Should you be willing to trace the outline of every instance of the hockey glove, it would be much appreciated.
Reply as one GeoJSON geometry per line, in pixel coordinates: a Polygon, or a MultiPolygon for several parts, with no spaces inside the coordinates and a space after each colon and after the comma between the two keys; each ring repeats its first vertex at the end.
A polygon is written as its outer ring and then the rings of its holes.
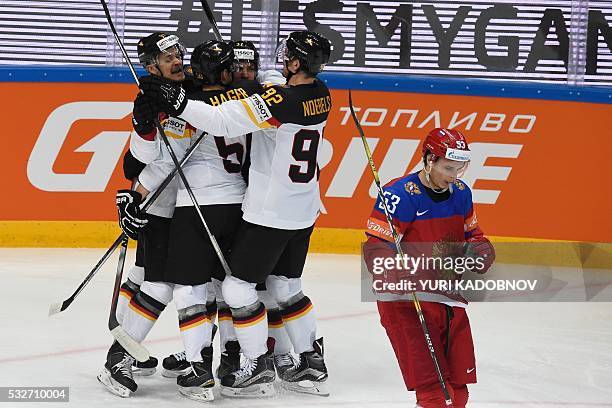
{"type": "Polygon", "coordinates": [[[119,225],[122,231],[130,238],[137,241],[139,231],[145,227],[148,221],[144,217],[144,213],[140,210],[140,205],[142,201],[142,197],[140,193],[132,190],[118,190],[116,197],[116,203],[118,210],[119,225]]]}
{"type": "Polygon", "coordinates": [[[159,103],[164,111],[171,116],[179,116],[184,110],[187,104],[187,99],[185,91],[179,83],[158,77],[149,75],[150,76],[145,76],[140,79],[140,88],[144,93],[145,97],[159,103]]]}
{"type": "Polygon", "coordinates": [[[495,250],[491,242],[484,236],[472,237],[467,240],[464,245],[465,253],[465,257],[473,259],[475,262],[475,266],[472,270],[481,274],[487,272],[495,260],[495,250]]]}
{"type": "Polygon", "coordinates": [[[159,113],[162,109],[159,103],[149,98],[145,98],[140,92],[134,101],[132,123],[136,133],[146,140],[153,140],[156,134],[156,131],[154,123],[154,119],[158,118],[159,113]]]}

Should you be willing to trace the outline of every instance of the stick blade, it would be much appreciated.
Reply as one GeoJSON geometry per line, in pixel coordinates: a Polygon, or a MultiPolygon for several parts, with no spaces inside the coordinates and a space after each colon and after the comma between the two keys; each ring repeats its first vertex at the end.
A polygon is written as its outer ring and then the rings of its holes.
{"type": "Polygon", "coordinates": [[[144,362],[148,360],[150,356],[149,351],[143,346],[130,337],[120,325],[110,331],[113,336],[130,355],[140,362],[144,362]]]}
{"type": "Polygon", "coordinates": [[[48,316],[50,317],[65,310],[65,309],[63,306],[63,302],[61,303],[55,303],[51,304],[49,308],[49,312],[48,316]]]}

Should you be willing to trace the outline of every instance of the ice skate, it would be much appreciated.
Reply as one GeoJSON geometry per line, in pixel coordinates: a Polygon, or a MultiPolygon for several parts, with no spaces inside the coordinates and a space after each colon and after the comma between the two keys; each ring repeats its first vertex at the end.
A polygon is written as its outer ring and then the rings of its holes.
{"type": "Polygon", "coordinates": [[[288,370],[295,367],[296,361],[290,351],[289,353],[279,354],[274,354],[274,364],[278,378],[279,377],[282,381],[285,377],[285,375],[288,370]]]}
{"type": "Polygon", "coordinates": [[[173,354],[163,359],[162,364],[162,376],[168,378],[175,378],[188,373],[192,369],[189,363],[186,359],[185,351],[181,351],[183,352],[173,354]]]}
{"type": "Polygon", "coordinates": [[[202,350],[201,354],[203,362],[191,362],[188,373],[178,377],[177,382],[179,393],[190,399],[202,402],[209,402],[214,400],[213,388],[215,384],[214,378],[212,372],[212,356],[213,352],[212,347],[207,347],[202,350]]]}
{"type": "Polygon", "coordinates": [[[260,356],[253,360],[247,359],[239,370],[221,378],[221,394],[225,396],[232,397],[252,398],[261,397],[269,397],[275,395],[275,390],[273,386],[276,376],[274,368],[273,357],[272,353],[268,352],[260,356]]]}
{"type": "Polygon", "coordinates": [[[216,376],[220,379],[240,369],[240,346],[238,341],[228,341],[225,345],[225,352],[221,354],[219,367],[217,369],[216,376]]]}
{"type": "Polygon", "coordinates": [[[135,361],[132,366],[132,374],[135,376],[151,376],[156,372],[156,368],[158,364],[158,360],[154,357],[150,357],[147,361],[143,362],[135,361]]]}
{"type": "Polygon", "coordinates": [[[98,381],[104,385],[108,390],[114,394],[124,398],[130,397],[131,392],[137,391],[137,384],[133,379],[132,370],[132,366],[134,362],[134,358],[122,349],[121,346],[115,346],[116,342],[109,350],[107,356],[107,360],[102,371],[97,377],[98,381]]]}
{"type": "Polygon", "coordinates": [[[325,383],[328,377],[327,369],[324,362],[323,343],[323,339],[321,338],[313,343],[313,351],[301,353],[299,357],[299,363],[294,367],[289,369],[285,372],[281,382],[282,387],[291,391],[322,396],[330,396],[325,383]]]}

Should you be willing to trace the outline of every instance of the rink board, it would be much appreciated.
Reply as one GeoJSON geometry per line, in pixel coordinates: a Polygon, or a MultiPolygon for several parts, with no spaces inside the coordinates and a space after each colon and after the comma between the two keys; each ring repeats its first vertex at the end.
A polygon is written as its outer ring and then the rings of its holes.
{"type": "MultiPolygon", "coordinates": [[[[363,226],[371,210],[376,193],[358,134],[348,112],[347,89],[351,88],[358,117],[366,133],[383,183],[420,167],[420,141],[433,126],[456,127],[466,133],[474,156],[464,180],[471,187],[480,223],[488,236],[594,242],[612,242],[612,217],[609,210],[611,194],[606,182],[612,171],[609,140],[612,125],[604,119],[612,116],[612,92],[605,88],[450,79],[415,78],[378,75],[355,75],[329,74],[323,77],[331,88],[334,103],[320,149],[322,211],[311,248],[319,252],[356,253],[363,238],[363,226]]],[[[118,233],[114,196],[115,190],[127,187],[121,171],[121,159],[131,132],[130,114],[135,90],[125,69],[1,68],[0,73],[0,94],[5,102],[5,155],[1,165],[5,198],[0,204],[0,246],[101,247],[109,246],[118,233]]]]}

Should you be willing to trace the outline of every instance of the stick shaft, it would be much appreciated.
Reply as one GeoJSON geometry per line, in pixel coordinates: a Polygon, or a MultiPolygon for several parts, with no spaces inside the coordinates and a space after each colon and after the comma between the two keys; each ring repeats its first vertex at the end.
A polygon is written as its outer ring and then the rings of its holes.
{"type": "Polygon", "coordinates": [[[219,41],[223,41],[221,34],[219,30],[213,13],[207,1],[208,0],[200,0],[204,11],[212,27],[214,35],[218,42],[219,41]]]}

